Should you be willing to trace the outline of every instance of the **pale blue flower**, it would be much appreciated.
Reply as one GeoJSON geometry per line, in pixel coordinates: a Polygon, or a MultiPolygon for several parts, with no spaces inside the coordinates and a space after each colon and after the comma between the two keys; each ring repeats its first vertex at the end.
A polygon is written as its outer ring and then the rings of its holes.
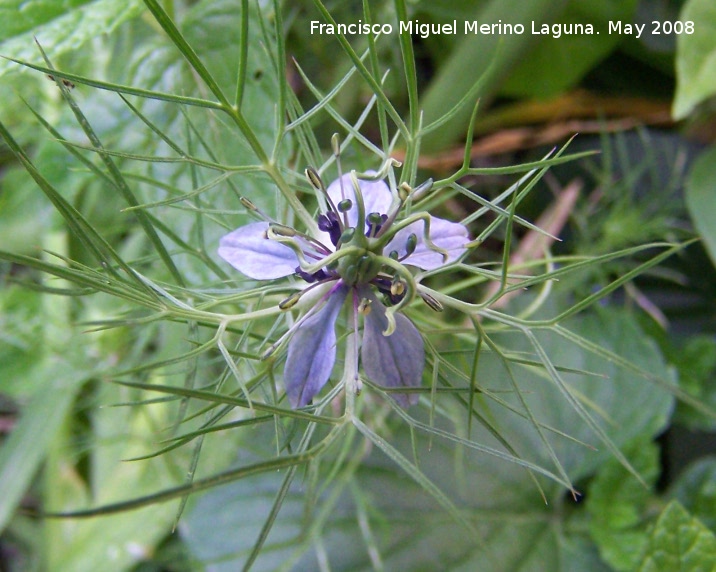
{"type": "MultiPolygon", "coordinates": [[[[312,237],[279,224],[267,221],[251,223],[224,236],[220,242],[219,255],[244,275],[257,280],[270,280],[296,274],[310,285],[282,303],[282,308],[290,308],[304,292],[319,287],[326,289],[319,300],[291,328],[284,374],[286,393],[293,408],[308,405],[330,378],[337,354],[335,324],[346,299],[350,297],[353,316],[363,316],[361,362],[365,378],[386,388],[415,387],[420,385],[425,361],[423,340],[418,330],[408,318],[396,312],[416,295],[425,296],[416,291],[412,275],[406,267],[433,270],[455,261],[465,253],[470,239],[463,225],[421,213],[400,220],[399,215],[407,192],[393,194],[383,180],[359,180],[352,173],[335,180],[326,190],[314,172],[312,181],[324,194],[330,209],[318,217],[319,232],[312,237]],[[379,300],[376,291],[385,295],[388,308],[379,300]]],[[[415,405],[418,397],[416,393],[390,393],[401,406],[415,405]]]]}

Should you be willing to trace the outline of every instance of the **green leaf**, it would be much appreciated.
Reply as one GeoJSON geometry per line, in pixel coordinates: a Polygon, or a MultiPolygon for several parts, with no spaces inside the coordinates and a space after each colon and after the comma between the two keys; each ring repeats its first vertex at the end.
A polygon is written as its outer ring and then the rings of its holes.
{"type": "Polygon", "coordinates": [[[7,440],[0,449],[0,489],[2,493],[0,500],[0,530],[2,530],[28,488],[47,452],[59,427],[63,422],[81,386],[86,380],[86,375],[70,365],[53,359],[46,359],[31,374],[30,379],[37,390],[23,410],[19,421],[7,440]]]}
{"type": "MultiPolygon", "coordinates": [[[[609,21],[631,22],[637,4],[635,0],[624,1],[592,2],[588,0],[572,0],[554,23],[560,26],[560,35],[556,38],[554,32],[550,36],[541,35],[519,64],[510,74],[500,92],[512,97],[530,97],[545,98],[553,96],[577,83],[588,71],[611,52],[624,38],[622,34],[608,33],[609,21]],[[587,23],[592,25],[594,34],[578,33],[570,35],[566,34],[570,26],[580,25],[586,27],[587,23]]],[[[539,30],[543,20],[535,20],[535,27],[539,30]]]]}
{"type": "Polygon", "coordinates": [[[685,33],[677,36],[676,68],[677,86],[672,111],[675,120],[683,119],[700,103],[716,94],[716,4],[710,0],[688,0],[682,10],[679,19],[684,22],[692,22],[695,30],[692,34],[685,33]]]}
{"type": "Polygon", "coordinates": [[[695,516],[702,520],[711,530],[716,532],[716,458],[708,456],[690,465],[680,474],[669,492],[669,496],[678,501],[695,516]]]}
{"type": "MultiPolygon", "coordinates": [[[[605,464],[591,483],[587,492],[585,505],[590,517],[589,525],[592,538],[598,545],[602,558],[616,570],[623,571],[632,570],[643,550],[647,535],[645,515],[653,493],[636,480],[623,465],[612,459],[605,464]]],[[[653,487],[659,472],[659,449],[648,438],[635,441],[625,451],[626,456],[650,487],[653,487]]]]}
{"type": "MultiPolygon", "coordinates": [[[[157,490],[175,483],[180,477],[181,471],[177,463],[180,458],[176,453],[141,462],[122,462],[123,459],[139,456],[154,447],[152,427],[169,425],[173,404],[164,404],[147,409],[107,407],[95,409],[92,414],[92,450],[87,454],[91,470],[86,483],[74,463],[78,454],[76,433],[79,429],[76,422],[59,435],[45,468],[47,488],[45,501],[49,510],[76,508],[83,497],[97,503],[106,503],[157,490]]],[[[152,553],[156,544],[170,529],[177,508],[170,503],[154,505],[141,510],[113,515],[103,518],[79,520],[67,519],[50,519],[46,525],[48,569],[87,572],[95,571],[97,561],[109,561],[113,570],[123,570],[152,553]]],[[[122,391],[109,383],[99,387],[102,403],[118,402],[122,391]]]]}
{"type": "MultiPolygon", "coordinates": [[[[678,367],[680,385],[686,391],[701,402],[716,410],[716,340],[711,336],[705,334],[692,336],[681,346],[670,349],[670,360],[678,367]]],[[[678,403],[674,422],[694,430],[713,431],[716,427],[714,419],[707,416],[684,403],[678,403]]]]}
{"type": "Polygon", "coordinates": [[[716,559],[716,537],[703,523],[693,516],[677,501],[671,501],[663,511],[652,529],[647,546],[640,562],[635,570],[639,572],[710,572],[714,570],[716,559]]]}
{"type": "Polygon", "coordinates": [[[687,182],[686,195],[686,201],[689,212],[696,228],[703,240],[706,249],[716,266],[716,146],[701,154],[693,166],[687,182]]]}
{"type": "MultiPolygon", "coordinates": [[[[575,504],[564,487],[539,477],[546,499],[546,505],[530,473],[521,466],[446,440],[442,431],[454,432],[454,421],[438,415],[431,433],[426,412],[414,407],[406,411],[402,420],[391,419],[391,429],[373,425],[369,405],[360,415],[366,425],[405,460],[412,460],[420,471],[479,533],[473,536],[442,505],[437,495],[375,445],[365,457],[366,444],[357,445],[336,478],[327,483],[327,474],[333,467],[330,456],[306,471],[311,481],[294,480],[254,569],[318,569],[318,559],[325,558],[332,570],[373,570],[407,570],[554,571],[569,561],[571,570],[606,570],[595,545],[583,534],[583,504],[575,504]],[[311,490],[313,479],[322,493],[317,500],[311,490]],[[414,428],[405,426],[415,416],[414,428]]],[[[618,447],[640,437],[644,442],[663,428],[673,405],[673,397],[648,382],[566,342],[561,336],[540,332],[540,341],[557,365],[591,371],[599,375],[563,374],[568,385],[604,426],[606,433],[618,447]]],[[[282,484],[281,474],[243,480],[212,491],[201,497],[183,522],[182,534],[196,558],[220,571],[239,570],[252,548],[282,484]]],[[[664,373],[664,363],[654,345],[641,334],[627,312],[605,310],[600,316],[574,320],[571,329],[616,351],[647,371],[664,373]]],[[[535,365],[515,368],[516,378],[536,420],[587,443],[596,442],[596,436],[535,365]]],[[[481,411],[525,460],[547,467],[551,460],[531,423],[484,396],[480,401],[481,411]]],[[[587,478],[612,458],[605,446],[595,451],[561,435],[547,433],[560,461],[574,480],[587,478]]],[[[485,350],[481,355],[478,380],[511,404],[516,402],[497,356],[485,350]]],[[[486,428],[473,427],[472,441],[505,450],[486,428]]],[[[632,459],[646,480],[653,480],[653,451],[642,457],[632,459]]],[[[619,494],[628,497],[639,483],[630,475],[619,494]]],[[[615,462],[614,474],[628,471],[615,462]]],[[[455,406],[447,399],[438,409],[455,406]]],[[[252,433],[258,451],[258,432],[252,433]]]]}
{"type": "MultiPolygon", "coordinates": [[[[482,89],[475,99],[492,95],[498,86],[509,74],[511,70],[525,54],[532,37],[528,33],[512,36],[475,34],[471,33],[462,37],[429,86],[421,102],[424,112],[424,124],[429,125],[440,117],[461,99],[491,66],[495,71],[485,82],[482,89]]],[[[550,23],[561,13],[566,1],[532,0],[528,1],[510,0],[494,0],[481,5],[481,9],[473,18],[479,22],[493,23],[500,20],[514,24],[521,23],[528,30],[532,19],[550,23]]],[[[463,109],[444,125],[432,132],[424,139],[421,149],[427,152],[434,152],[446,147],[463,135],[475,101],[465,103],[463,109]]]]}
{"type": "MultiPolygon", "coordinates": [[[[45,49],[49,58],[54,59],[64,53],[78,49],[88,40],[100,35],[109,33],[122,23],[140,14],[143,6],[141,0],[30,0],[5,0],[0,5],[0,52],[4,57],[32,61],[37,61],[40,55],[35,44],[35,38],[45,49]]],[[[19,66],[5,59],[0,59],[0,77],[12,70],[19,70],[19,66]]]]}

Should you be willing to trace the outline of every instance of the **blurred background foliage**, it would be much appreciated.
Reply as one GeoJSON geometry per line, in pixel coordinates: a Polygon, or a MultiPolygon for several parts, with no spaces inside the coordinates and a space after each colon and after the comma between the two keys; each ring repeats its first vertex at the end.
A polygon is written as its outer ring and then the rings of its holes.
{"type": "MultiPolygon", "coordinates": [[[[599,150],[599,155],[552,169],[521,207],[521,216],[538,221],[563,240],[551,247],[559,255],[598,255],[651,241],[701,240],[644,274],[572,326],[658,375],[673,376],[687,393],[716,409],[716,129],[716,8],[711,0],[529,0],[415,0],[408,4],[409,17],[427,23],[498,22],[591,23],[601,35],[523,36],[441,35],[413,38],[424,123],[437,119],[484,78],[463,111],[424,139],[419,165],[427,177],[452,174],[462,163],[465,132],[474,100],[480,100],[471,152],[472,166],[498,167],[534,160],[579,132],[569,150],[599,150]],[[694,21],[694,34],[651,34],[654,22],[694,21]],[[609,20],[646,26],[643,36],[606,34],[609,20]]],[[[163,361],[200,343],[169,323],[92,332],[91,323],[133,312],[131,306],[101,293],[85,298],[80,288],[5,259],[0,265],[0,519],[1,570],[95,570],[100,562],[117,571],[237,570],[254,543],[282,479],[277,476],[243,480],[193,499],[176,532],[171,532],[177,507],[165,504],[104,518],[74,521],[41,520],[28,515],[27,509],[96,505],[139,496],[180,483],[193,456],[180,450],[139,463],[115,463],[155,451],[154,430],[172,424],[171,406],[98,408],[138,399],[130,390],[104,382],[116,363],[145,382],[184,383],[187,372],[141,370],[142,363],[163,361]],[[71,295],[57,298],[47,287],[71,295]]],[[[346,478],[327,499],[319,548],[300,534],[304,490],[292,486],[258,569],[315,569],[330,561],[331,569],[578,570],[708,570],[716,555],[716,445],[714,420],[599,363],[546,337],[559,362],[611,375],[604,403],[594,387],[583,390],[600,404],[610,402],[609,419],[622,420],[613,438],[647,482],[644,487],[604,450],[590,458],[565,447],[564,460],[584,495],[577,503],[555,487],[545,508],[523,471],[464,456],[465,483],[445,469],[457,463],[450,445],[419,442],[421,454],[432,450],[431,479],[460,499],[473,486],[495,502],[482,510],[481,546],[426,500],[419,487],[375,454],[358,469],[362,488],[346,478]]],[[[40,63],[35,37],[58,68],[116,83],[184,95],[205,96],[187,65],[139,0],[0,0],[0,55],[40,63]]],[[[136,233],[136,221],[115,215],[125,206],[119,197],[97,192],[103,181],[55,142],[58,134],[41,129],[27,103],[70,141],[84,136],[62,103],[55,82],[4,59],[0,63],[0,118],[45,176],[128,259],[145,263],[146,240],[136,233]]],[[[0,148],[0,250],[52,260],[51,252],[89,264],[86,251],[6,146],[0,148]]],[[[310,34],[309,20],[322,20],[312,1],[300,0],[284,4],[288,81],[305,110],[317,100],[295,63],[324,95],[351,69],[334,38],[310,34]]],[[[240,3],[227,0],[163,0],[163,6],[222,85],[231,85],[236,75],[240,3]]],[[[221,214],[236,209],[235,195],[216,192],[197,197],[197,207],[218,209],[201,223],[191,210],[170,209],[171,229],[197,246],[197,253],[176,256],[183,276],[193,286],[217,287],[213,250],[226,225],[221,214]]],[[[76,96],[107,147],[144,155],[167,155],[167,145],[148,129],[130,129],[135,116],[118,97],[80,85],[76,96]]],[[[253,10],[245,105],[257,134],[271,142],[277,82],[260,27],[273,21],[271,5],[261,1],[253,10]]],[[[560,285],[553,304],[570,304],[646,260],[636,256],[599,265],[560,285]]],[[[259,429],[251,440],[226,431],[203,447],[199,475],[210,475],[234,460],[239,449],[251,458],[270,437],[259,429]]],[[[398,41],[388,36],[377,43],[388,97],[405,116],[409,107],[398,41]]],[[[202,129],[192,133],[178,108],[147,99],[140,110],[165,131],[201,149],[202,129]]],[[[346,120],[355,122],[372,94],[356,74],[332,101],[346,120]]],[[[244,164],[249,153],[227,126],[211,125],[210,145],[227,163],[244,164]]],[[[153,162],[139,184],[192,188],[190,170],[153,162]]],[[[474,191],[492,199],[515,180],[498,175],[462,181],[474,191]]],[[[361,2],[325,2],[337,23],[364,19],[361,2]]],[[[263,179],[244,177],[242,182],[272,210],[276,195],[263,179]]],[[[369,2],[373,22],[395,22],[395,6],[389,2],[369,2]]],[[[328,141],[336,126],[323,114],[311,123],[318,141],[328,141]]],[[[541,256],[523,230],[516,251],[527,260],[541,256]]],[[[462,217],[475,204],[457,195],[443,207],[462,217]]],[[[484,261],[500,260],[502,246],[496,241],[479,250],[484,261]]],[[[379,126],[371,115],[362,132],[378,143],[379,126]]],[[[367,48],[366,36],[350,38],[358,54],[367,48]]],[[[220,360],[207,358],[196,366],[214,372],[220,360]]],[[[457,346],[456,364],[471,355],[457,346]]],[[[512,432],[529,443],[523,427],[512,432]]]]}

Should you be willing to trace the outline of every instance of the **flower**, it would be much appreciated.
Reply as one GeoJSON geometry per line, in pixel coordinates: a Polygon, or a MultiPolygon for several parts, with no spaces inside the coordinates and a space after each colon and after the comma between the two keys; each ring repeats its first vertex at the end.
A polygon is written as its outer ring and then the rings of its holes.
{"type": "MultiPolygon", "coordinates": [[[[257,280],[272,280],[295,274],[307,283],[307,287],[281,302],[281,309],[289,309],[308,291],[318,287],[326,289],[319,301],[300,318],[287,333],[290,338],[284,373],[285,391],[293,408],[307,406],[330,378],[336,358],[336,321],[346,299],[351,298],[355,338],[358,338],[358,315],[364,316],[360,359],[365,377],[378,385],[389,388],[420,386],[425,359],[423,340],[415,325],[399,311],[418,294],[434,308],[439,304],[417,290],[410,266],[431,271],[455,261],[466,251],[469,241],[467,229],[462,225],[419,212],[402,219],[397,218],[411,190],[405,186],[393,194],[383,180],[358,179],[355,173],[346,174],[331,183],[326,189],[315,171],[307,170],[309,181],[323,193],[330,208],[317,219],[318,231],[311,236],[268,220],[244,225],[221,238],[219,256],[249,278],[257,280]],[[384,294],[388,307],[380,301],[375,292],[384,294]]],[[[391,397],[404,407],[417,403],[417,393],[391,393],[391,397]]],[[[370,172],[362,177],[377,176],[370,172]]]]}

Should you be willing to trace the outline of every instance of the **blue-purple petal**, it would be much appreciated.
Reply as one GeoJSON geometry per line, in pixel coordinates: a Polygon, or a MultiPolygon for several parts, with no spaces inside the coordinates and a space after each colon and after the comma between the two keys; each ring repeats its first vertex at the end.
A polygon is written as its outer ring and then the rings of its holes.
{"type": "Polygon", "coordinates": [[[275,240],[267,238],[266,233],[269,227],[268,222],[256,222],[241,227],[222,237],[218,251],[219,256],[243,274],[257,280],[269,280],[283,277],[293,274],[299,263],[296,253],[289,247],[275,240]]]}
{"type": "MultiPolygon", "coordinates": [[[[425,360],[423,340],[418,330],[408,318],[401,314],[395,314],[396,327],[391,336],[383,336],[388,324],[385,314],[385,307],[371,294],[366,297],[371,298],[371,310],[364,319],[364,330],[361,351],[361,360],[364,371],[368,379],[379,385],[390,388],[411,387],[420,387],[425,360]]],[[[403,394],[399,393],[390,393],[391,397],[403,407],[416,404],[418,400],[418,393],[403,394]]]]}
{"type": "Polygon", "coordinates": [[[293,408],[303,407],[308,405],[329,379],[336,359],[336,346],[335,323],[348,291],[347,287],[341,286],[331,293],[323,308],[307,319],[297,329],[288,345],[288,355],[284,370],[284,380],[286,393],[293,408]]]}
{"type": "Polygon", "coordinates": [[[418,240],[417,245],[413,253],[403,261],[404,264],[415,266],[424,270],[433,270],[458,259],[466,251],[466,246],[470,241],[467,229],[464,225],[436,217],[431,216],[429,237],[433,244],[447,251],[448,256],[445,261],[441,253],[431,249],[424,240],[424,222],[419,220],[398,231],[394,237],[384,249],[385,254],[395,250],[402,258],[406,252],[405,246],[410,235],[415,234],[418,240]]]}
{"type": "MultiPolygon", "coordinates": [[[[358,181],[363,199],[366,215],[376,212],[380,214],[387,214],[392,203],[392,194],[387,184],[382,180],[370,181],[358,179],[358,181]]],[[[349,226],[355,227],[357,220],[357,210],[354,187],[351,178],[350,174],[345,174],[339,179],[334,180],[329,186],[327,190],[328,194],[335,205],[344,199],[350,199],[352,203],[352,207],[348,212],[348,218],[349,226]]],[[[374,174],[371,170],[367,174],[374,174]]]]}

